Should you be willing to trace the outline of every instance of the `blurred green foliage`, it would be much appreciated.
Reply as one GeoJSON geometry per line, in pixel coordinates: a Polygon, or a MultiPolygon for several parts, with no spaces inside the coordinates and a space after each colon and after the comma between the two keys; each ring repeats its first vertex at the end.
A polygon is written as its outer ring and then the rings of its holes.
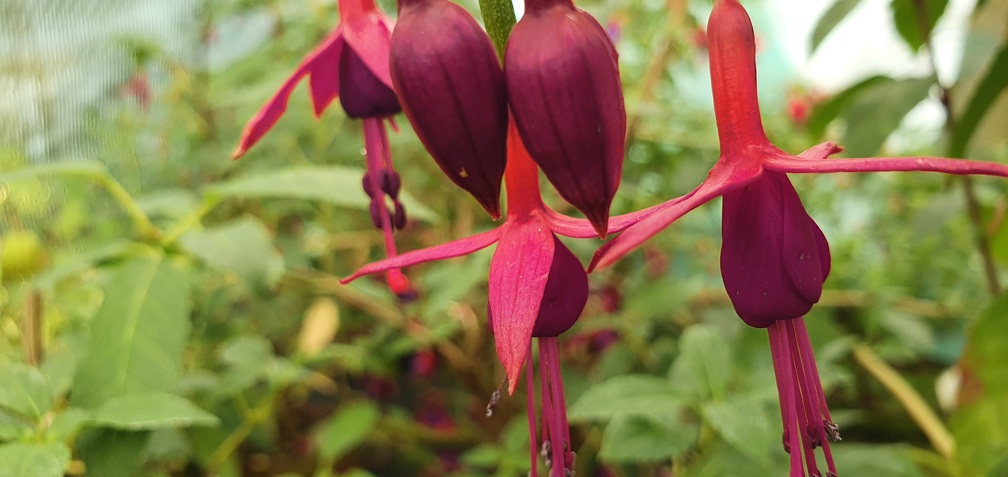
{"type": "MultiPolygon", "coordinates": [[[[0,213],[3,286],[0,297],[0,476],[427,476],[524,475],[530,467],[524,399],[505,397],[489,418],[484,407],[503,378],[485,322],[487,253],[409,269],[420,298],[404,304],[373,279],[342,287],[336,280],[381,254],[381,236],[371,227],[361,179],[361,126],[333,108],[313,119],[303,84],[275,129],[239,163],[228,160],[245,122],[337,20],[334,1],[230,0],[167,2],[35,2],[16,0],[0,5],[0,35],[0,85],[13,88],[0,99],[0,213]]],[[[833,414],[845,434],[834,450],[842,475],[997,476],[1008,474],[1006,302],[998,283],[1008,265],[1007,184],[991,179],[961,180],[921,173],[792,178],[804,201],[831,241],[834,261],[826,292],[807,319],[833,414]],[[940,418],[932,423],[909,417],[906,403],[919,399],[940,418]],[[943,435],[955,440],[953,451],[941,446],[943,435]]],[[[767,339],[736,319],[719,281],[719,208],[707,205],[617,265],[591,277],[593,294],[581,321],[561,340],[579,476],[683,475],[688,476],[781,475],[787,473],[767,339]]],[[[957,154],[1006,162],[1005,24],[1006,1],[992,0],[978,4],[969,22],[963,66],[953,84],[939,84],[933,73],[914,78],[873,77],[822,99],[794,85],[785,101],[762,104],[769,133],[782,147],[796,152],[826,138],[844,143],[853,154],[957,154]],[[951,113],[942,137],[918,137],[900,127],[907,113],[927,98],[943,100],[951,113]]],[[[582,5],[618,34],[631,137],[615,213],[638,209],[688,191],[702,179],[718,154],[707,92],[703,31],[709,1],[617,1],[582,5]]],[[[491,226],[474,202],[447,182],[401,117],[402,130],[390,138],[412,220],[396,240],[403,251],[436,244],[491,226]]],[[[892,1],[893,23],[909,49],[925,56],[945,1],[892,1]]],[[[814,48],[858,3],[839,0],[814,30],[814,48]]],[[[582,241],[570,246],[584,260],[597,244],[582,241]]],[[[546,201],[570,213],[548,186],[546,201]]]]}

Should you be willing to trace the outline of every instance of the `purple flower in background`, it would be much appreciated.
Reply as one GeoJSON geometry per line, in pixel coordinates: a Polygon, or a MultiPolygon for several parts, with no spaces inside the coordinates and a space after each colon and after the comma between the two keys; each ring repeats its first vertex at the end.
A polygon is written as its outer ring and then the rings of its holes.
{"type": "MultiPolygon", "coordinates": [[[[312,52],[307,55],[275,94],[246,125],[233,157],[239,159],[274,126],[286,110],[290,95],[301,80],[308,76],[314,113],[317,117],[338,97],[347,116],[363,120],[367,172],[362,181],[363,189],[371,199],[370,212],[375,227],[383,231],[387,256],[397,255],[392,229],[403,229],[407,222],[405,209],[399,199],[401,178],[393,168],[384,121],[402,110],[393,88],[388,66],[392,21],[377,9],[373,0],[338,0],[341,22],[312,52]]],[[[400,298],[410,298],[414,293],[407,278],[398,270],[389,270],[385,277],[389,287],[400,298]]]]}

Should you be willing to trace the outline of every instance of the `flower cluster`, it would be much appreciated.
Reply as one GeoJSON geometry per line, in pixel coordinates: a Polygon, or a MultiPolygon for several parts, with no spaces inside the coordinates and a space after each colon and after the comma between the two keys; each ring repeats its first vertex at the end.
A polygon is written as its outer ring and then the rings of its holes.
{"type": "Polygon", "coordinates": [[[551,476],[572,475],[574,463],[561,378],[557,337],[571,327],[582,313],[589,293],[587,271],[557,235],[583,239],[620,233],[597,250],[588,270],[609,266],[691,210],[718,197],[723,197],[721,267],[725,288],[737,314],[748,326],[767,329],[780,399],[784,449],[791,454],[791,476],[820,475],[814,449],[821,448],[829,477],[837,474],[828,442],[841,438],[827,407],[803,317],[819,299],[832,262],[825,234],[805,210],[787,173],[923,171],[1008,177],[1008,166],[934,157],[827,159],[842,149],[827,142],[795,156],[782,151],[769,142],[762,125],[756,91],[755,40],[749,16],[737,0],[717,0],[708,23],[707,38],[720,157],[704,182],[690,193],[635,213],[610,217],[609,210],[621,178],[626,122],[616,51],[605,28],[569,0],[526,0],[526,13],[509,34],[502,67],[491,39],[465,10],[447,0],[399,0],[396,27],[368,0],[339,0],[342,24],[311,54],[249,124],[234,157],[239,157],[277,121],[296,82],[309,75],[316,115],[338,96],[348,116],[363,119],[368,171],[363,180],[375,225],[385,233],[388,257],[360,268],[342,282],[384,272],[393,291],[408,294],[409,284],[398,270],[415,264],[461,256],[496,244],[490,265],[487,317],[512,395],[525,366],[532,447],[532,475],[536,475],[536,450],[541,448],[551,476]],[[445,176],[476,199],[493,219],[505,218],[496,229],[425,249],[397,254],[391,233],[404,227],[406,216],[398,197],[401,179],[392,167],[384,121],[401,110],[445,176]],[[540,193],[540,169],[562,198],[586,216],[584,220],[563,215],[543,204],[540,193]],[[541,443],[536,431],[532,338],[538,339],[541,443]],[[504,214],[500,203],[502,183],[507,193],[504,214]]]}

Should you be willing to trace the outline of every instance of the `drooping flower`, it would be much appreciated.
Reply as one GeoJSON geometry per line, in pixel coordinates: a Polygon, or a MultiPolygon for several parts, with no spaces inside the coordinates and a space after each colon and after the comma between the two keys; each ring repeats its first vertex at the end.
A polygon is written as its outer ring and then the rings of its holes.
{"type": "Polygon", "coordinates": [[[797,156],[785,153],[769,142],[762,126],[756,90],[755,43],[751,20],[737,0],[719,0],[711,13],[707,33],[715,111],[721,151],[719,159],[704,182],[692,192],[639,213],[642,219],[596,251],[590,269],[608,266],[689,211],[717,197],[723,195],[721,271],[726,290],[737,314],[750,326],[768,329],[781,407],[785,449],[791,454],[791,477],[819,476],[814,450],[821,446],[827,466],[827,476],[837,475],[828,442],[839,439],[839,429],[830,418],[803,317],[820,298],[823,283],[830,270],[830,254],[826,238],[804,208],[786,173],[872,172],[877,171],[929,171],[963,175],[974,174],[1008,177],[1008,169],[1005,165],[934,157],[874,158],[830,160],[826,158],[842,149],[831,143],[820,144],[797,156]]]}
{"type": "MultiPolygon", "coordinates": [[[[508,391],[513,393],[530,347],[531,338],[539,333],[544,336],[559,334],[573,324],[575,316],[567,323],[555,318],[537,325],[540,307],[548,307],[552,313],[566,312],[584,306],[570,300],[582,293],[579,288],[570,288],[582,282],[584,271],[579,264],[575,267],[576,260],[567,248],[556,238],[556,234],[577,238],[595,237],[595,231],[586,220],[573,218],[557,213],[541,201],[537,169],[512,124],[508,137],[508,160],[504,178],[507,191],[507,214],[503,224],[492,230],[443,244],[402,254],[363,266],[341,282],[346,283],[362,276],[430,261],[460,257],[497,243],[489,271],[489,316],[499,358],[508,376],[508,391]]],[[[627,215],[611,220],[610,229],[621,230],[640,218],[636,215],[627,215]]],[[[585,281],[584,292],[586,297],[588,287],[585,281]]]]}
{"type": "Polygon", "coordinates": [[[469,13],[459,6],[446,0],[400,0],[398,21],[392,36],[390,63],[391,76],[405,112],[418,136],[446,175],[456,184],[473,195],[495,220],[500,217],[499,195],[505,167],[508,114],[504,76],[491,40],[469,13]]]}
{"type": "MultiPolygon", "coordinates": [[[[234,159],[240,158],[274,126],[286,110],[290,95],[304,77],[308,77],[314,113],[317,118],[337,97],[348,117],[363,120],[367,171],[362,181],[363,188],[371,200],[370,211],[375,227],[382,230],[387,254],[392,257],[397,254],[392,230],[404,228],[407,220],[405,210],[399,199],[401,180],[393,166],[384,122],[401,110],[389,72],[389,47],[393,22],[376,8],[374,0],[338,0],[341,22],[312,52],[307,55],[275,94],[246,125],[239,143],[233,154],[234,159]]],[[[409,281],[399,270],[389,270],[385,277],[390,289],[400,297],[407,298],[413,294],[409,281]]]]}
{"type": "Polygon", "coordinates": [[[583,212],[601,237],[606,236],[610,205],[620,182],[626,131],[626,117],[616,52],[605,29],[589,14],[573,6],[572,0],[527,0],[525,14],[515,26],[508,40],[504,68],[511,108],[518,130],[532,157],[563,198],[583,212]]]}

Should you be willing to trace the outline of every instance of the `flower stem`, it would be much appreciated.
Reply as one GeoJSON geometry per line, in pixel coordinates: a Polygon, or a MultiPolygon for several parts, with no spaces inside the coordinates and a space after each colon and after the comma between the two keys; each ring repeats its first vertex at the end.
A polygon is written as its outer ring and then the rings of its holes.
{"type": "Polygon", "coordinates": [[[512,29],[516,22],[516,18],[513,6],[510,0],[479,0],[479,5],[481,13],[487,32],[491,39],[498,53],[500,59],[503,60],[505,50],[508,37],[512,29]]]}
{"type": "Polygon", "coordinates": [[[896,398],[927,437],[937,452],[947,459],[951,459],[954,455],[955,441],[953,436],[916,390],[894,369],[880,357],[869,347],[862,344],[855,344],[853,348],[853,354],[856,361],[885,387],[896,398]]]}

